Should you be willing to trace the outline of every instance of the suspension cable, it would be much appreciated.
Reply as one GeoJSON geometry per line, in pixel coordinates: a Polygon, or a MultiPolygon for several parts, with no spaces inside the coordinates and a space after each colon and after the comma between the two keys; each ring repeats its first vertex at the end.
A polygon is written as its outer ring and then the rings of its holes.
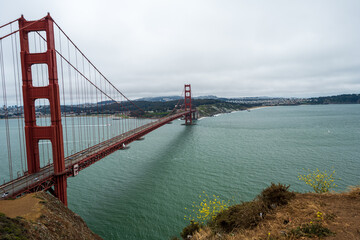
{"type": "MultiPolygon", "coordinates": [[[[57,50],[55,48],[56,53],[66,62],[79,74],[103,94],[107,97],[115,102],[115,103],[120,104],[118,101],[114,99],[110,96],[107,93],[97,86],[82,73],[68,60],[57,50]]],[[[136,106],[134,103],[125,96],[122,93],[118,92],[131,103],[135,106],[136,106]]],[[[101,73],[97,70],[100,75],[112,86],[116,89],[101,73]]],[[[36,31],[45,42],[47,40],[36,31]]],[[[145,112],[145,111],[139,108],[141,111],[145,112]]],[[[126,109],[130,111],[130,109],[128,108],[126,109]]],[[[138,117],[139,115],[135,113],[138,117]]],[[[94,68],[96,69],[95,66],[94,68]]],[[[71,40],[70,41],[71,43],[71,40]]],[[[100,79],[101,81],[101,78],[100,79]]]]}
{"type": "MultiPolygon", "coordinates": [[[[35,21],[28,25],[19,29],[8,34],[2,37],[0,37],[0,41],[1,40],[7,37],[20,31],[33,25],[36,23],[45,19],[45,17],[44,17],[40,19],[36,21],[35,21]]],[[[8,25],[9,24],[5,24],[4,26],[8,25]]],[[[16,21],[15,19],[13,22],[16,21]]],[[[18,20],[21,18],[17,19],[18,20]]]]}
{"type": "MultiPolygon", "coordinates": [[[[16,19],[1,26],[0,27],[1,28],[2,28],[17,21],[21,18],[17,18],[19,19],[16,19]]],[[[12,31],[12,30],[11,29],[11,31],[12,31]]]]}
{"type": "Polygon", "coordinates": [[[123,93],[110,82],[98,69],[85,55],[77,46],[70,38],[62,29],[57,23],[54,19],[53,21],[54,23],[61,31],[66,37],[73,45],[83,56],[96,70],[113,88],[127,100],[135,106],[140,110],[143,112],[146,112],[138,106],[132,101],[126,97],[123,93]]]}

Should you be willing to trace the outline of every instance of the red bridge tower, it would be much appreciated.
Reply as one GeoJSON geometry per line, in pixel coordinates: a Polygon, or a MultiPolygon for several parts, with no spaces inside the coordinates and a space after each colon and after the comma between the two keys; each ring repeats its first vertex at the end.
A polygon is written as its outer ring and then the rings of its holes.
{"type": "Polygon", "coordinates": [[[23,88],[23,94],[26,147],[28,171],[29,175],[40,171],[39,148],[39,140],[50,140],[52,145],[53,161],[55,180],[55,195],[67,206],[67,185],[66,176],[64,175],[65,169],[63,138],[61,119],[60,102],[55,45],[53,23],[53,21],[49,14],[45,18],[39,21],[26,21],[23,16],[19,20],[19,25],[21,52],[21,60],[23,88]],[[48,99],[50,106],[51,122],[50,126],[36,126],[35,103],[35,99],[48,99]],[[46,32],[47,50],[41,53],[30,53],[29,48],[29,44],[28,33],[37,31],[42,31],[46,32]],[[33,79],[31,66],[35,64],[46,64],[48,69],[49,86],[34,87],[32,80],[33,79]]]}

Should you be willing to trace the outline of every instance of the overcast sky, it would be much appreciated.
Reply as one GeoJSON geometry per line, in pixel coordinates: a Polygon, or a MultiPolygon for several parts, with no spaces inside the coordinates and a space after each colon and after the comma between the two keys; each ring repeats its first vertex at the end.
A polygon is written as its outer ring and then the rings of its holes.
{"type": "Polygon", "coordinates": [[[321,96],[348,93],[360,93],[360,0],[354,0],[228,0],[146,0],[110,1],[72,0],[50,1],[30,0],[22,1],[0,0],[0,25],[17,18],[22,14],[29,20],[39,19],[49,12],[52,16],[79,47],[107,77],[111,81],[130,98],[171,95],[179,95],[182,91],[184,83],[191,83],[194,96],[213,95],[225,97],[264,96],[302,97],[321,96]]]}

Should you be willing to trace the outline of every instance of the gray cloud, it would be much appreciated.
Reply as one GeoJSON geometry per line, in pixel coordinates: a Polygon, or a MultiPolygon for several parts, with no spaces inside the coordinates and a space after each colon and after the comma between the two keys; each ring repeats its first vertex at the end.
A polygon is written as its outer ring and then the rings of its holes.
{"type": "Polygon", "coordinates": [[[184,83],[191,83],[196,95],[214,95],[232,97],[265,95],[270,96],[313,96],[360,92],[360,49],[358,45],[360,41],[360,2],[356,0],[320,0],[316,1],[302,0],[289,1],[283,0],[265,0],[249,1],[229,0],[167,1],[163,0],[149,1],[144,0],[124,1],[36,1],[1,2],[0,14],[2,23],[17,18],[22,12],[27,19],[37,19],[50,12],[52,16],[95,64],[115,85],[131,98],[151,96],[180,94],[184,83]]]}

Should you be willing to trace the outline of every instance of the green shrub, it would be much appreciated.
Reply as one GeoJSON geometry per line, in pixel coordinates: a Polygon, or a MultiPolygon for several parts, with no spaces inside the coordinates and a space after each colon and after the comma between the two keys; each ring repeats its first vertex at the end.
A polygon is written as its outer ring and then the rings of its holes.
{"type": "Polygon", "coordinates": [[[264,215],[274,206],[278,206],[287,204],[295,195],[294,193],[288,191],[289,187],[285,185],[272,183],[268,188],[264,189],[258,197],[253,201],[240,204],[232,206],[224,210],[217,214],[215,218],[210,223],[210,227],[217,231],[217,230],[226,232],[230,232],[236,229],[246,229],[254,227],[262,220],[264,215]]]}
{"type": "Polygon", "coordinates": [[[291,185],[287,186],[282,184],[277,184],[271,183],[271,186],[270,186],[262,191],[260,195],[258,196],[259,200],[263,202],[265,206],[269,207],[267,208],[272,208],[272,206],[276,206],[285,205],[289,202],[288,201],[292,199],[295,195],[293,192],[289,192],[288,190],[290,186],[291,185]]]}
{"type": "Polygon", "coordinates": [[[318,238],[329,236],[334,234],[327,228],[323,226],[322,227],[322,223],[318,221],[313,222],[315,223],[312,222],[308,224],[304,224],[300,227],[298,227],[295,229],[291,230],[290,234],[296,237],[296,238],[303,237],[311,237],[309,238],[316,237],[320,237],[318,238]]]}
{"type": "Polygon", "coordinates": [[[266,208],[261,201],[253,201],[251,202],[247,202],[229,207],[227,210],[221,211],[209,225],[216,230],[220,230],[226,232],[230,232],[236,229],[243,229],[255,227],[262,219],[261,213],[265,213],[266,208]]]}
{"type": "Polygon", "coordinates": [[[181,234],[180,234],[183,239],[188,239],[189,234],[191,236],[201,228],[201,226],[197,223],[192,222],[182,230],[181,234]]]}
{"type": "Polygon", "coordinates": [[[220,201],[218,196],[213,195],[213,198],[209,198],[204,191],[205,196],[199,196],[199,198],[206,197],[197,206],[194,201],[192,213],[196,216],[190,215],[185,217],[184,219],[189,219],[192,223],[184,228],[181,234],[182,238],[186,239],[188,235],[192,236],[194,232],[198,231],[200,228],[199,222],[205,223],[215,231],[226,232],[231,232],[235,230],[246,229],[252,228],[258,225],[265,215],[274,207],[287,204],[296,194],[287,190],[291,187],[279,183],[279,184],[272,183],[269,187],[263,190],[259,196],[254,200],[250,202],[246,202],[228,207],[230,202],[220,201]]]}
{"type": "Polygon", "coordinates": [[[10,240],[14,239],[23,240],[27,239],[26,236],[26,230],[23,224],[20,220],[21,219],[14,219],[6,217],[4,213],[0,213],[0,240],[10,240]]]}

